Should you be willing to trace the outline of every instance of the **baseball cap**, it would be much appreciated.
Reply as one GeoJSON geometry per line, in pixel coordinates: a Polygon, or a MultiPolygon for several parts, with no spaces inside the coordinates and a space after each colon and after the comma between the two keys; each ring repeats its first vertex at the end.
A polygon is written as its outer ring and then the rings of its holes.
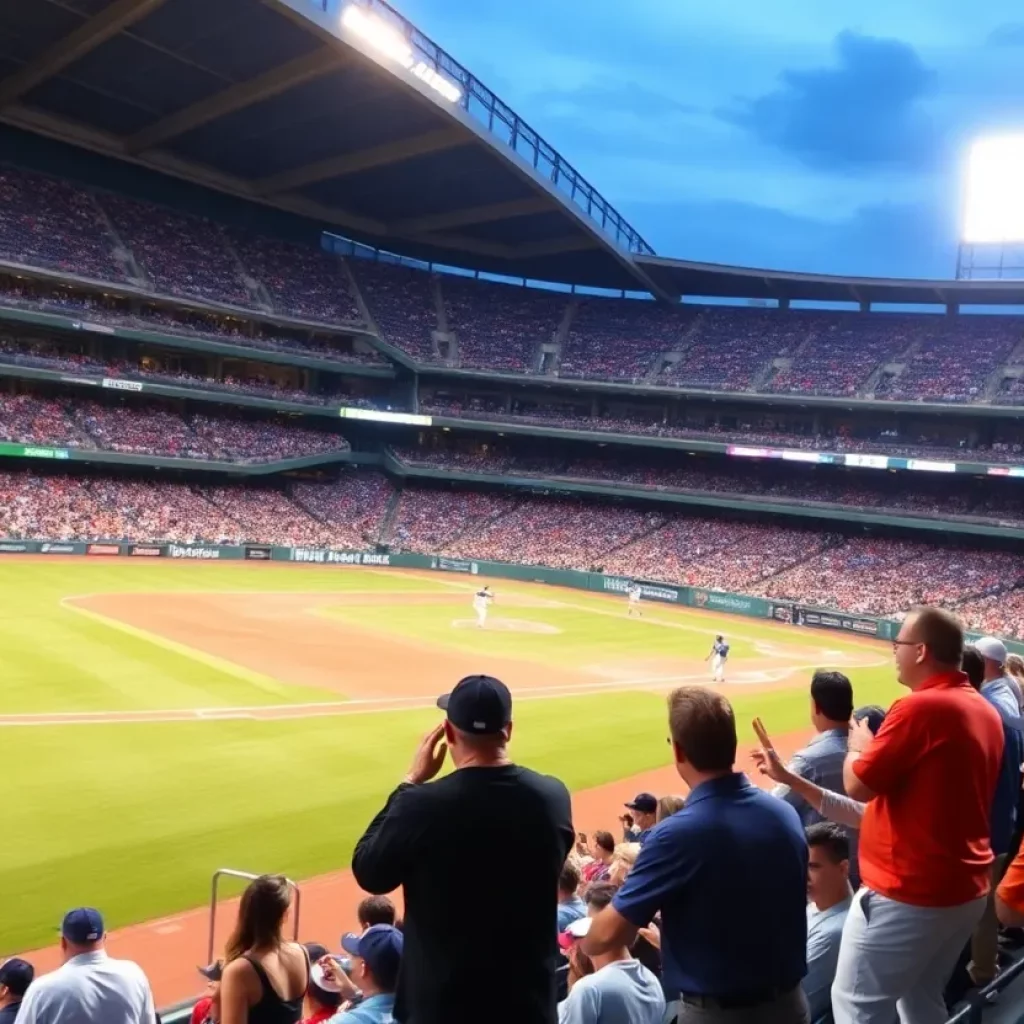
{"type": "Polygon", "coordinates": [[[77,908],[65,913],[61,928],[61,934],[68,941],[76,945],[86,945],[100,940],[103,936],[105,931],[103,919],[98,910],[91,908],[77,908]]]}
{"type": "Polygon", "coordinates": [[[637,795],[632,802],[626,803],[624,806],[630,809],[644,813],[653,813],[657,811],[657,799],[654,795],[645,792],[637,795]]]}
{"type": "Polygon", "coordinates": [[[198,968],[199,973],[210,981],[215,982],[221,981],[223,972],[223,960],[217,960],[206,966],[198,968]]]}
{"type": "Polygon", "coordinates": [[[33,966],[25,960],[12,958],[0,965],[0,986],[5,986],[16,996],[20,997],[24,996],[29,986],[33,982],[35,972],[33,966]]]}
{"type": "Polygon", "coordinates": [[[591,924],[592,918],[588,916],[577,919],[570,923],[566,929],[558,936],[558,941],[559,947],[563,950],[567,950],[572,946],[574,942],[588,934],[591,924]]]}
{"type": "Polygon", "coordinates": [[[987,660],[990,660],[1000,665],[1005,664],[1007,657],[1007,650],[1005,645],[1001,640],[989,636],[980,638],[971,645],[987,660]]]}
{"type": "Polygon", "coordinates": [[[871,706],[865,706],[855,710],[852,717],[857,721],[866,720],[870,729],[873,734],[877,734],[886,716],[885,710],[876,705],[871,706]]]}
{"type": "Polygon", "coordinates": [[[391,925],[374,925],[361,934],[349,933],[342,937],[342,948],[351,955],[362,959],[383,988],[392,990],[396,985],[404,942],[402,933],[391,925]]]}
{"type": "Polygon", "coordinates": [[[438,698],[437,706],[446,712],[449,723],[463,732],[478,735],[493,735],[499,733],[511,722],[512,700],[508,688],[498,679],[484,675],[473,675],[462,678],[451,692],[438,698]]]}

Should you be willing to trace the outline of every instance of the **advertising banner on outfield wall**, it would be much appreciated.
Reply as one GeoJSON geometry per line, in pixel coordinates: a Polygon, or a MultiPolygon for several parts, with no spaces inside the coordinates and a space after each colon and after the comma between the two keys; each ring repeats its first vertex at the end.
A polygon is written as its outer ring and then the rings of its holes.
{"type": "Polygon", "coordinates": [[[602,576],[602,589],[610,592],[627,594],[634,584],[640,587],[642,599],[673,603],[681,603],[681,594],[679,589],[668,585],[634,581],[626,578],[610,576],[602,576]]]}
{"type": "Polygon", "coordinates": [[[6,542],[0,542],[0,554],[23,553],[36,552],[39,548],[36,542],[6,542]]]}
{"type": "Polygon", "coordinates": [[[771,613],[770,605],[764,599],[726,592],[720,592],[699,588],[690,588],[691,604],[695,607],[703,609],[716,610],[757,617],[770,617],[771,613]]]}
{"type": "Polygon", "coordinates": [[[430,568],[443,571],[461,573],[466,573],[476,575],[479,571],[479,567],[478,563],[465,560],[447,558],[443,557],[431,558],[430,568]]]}
{"type": "Polygon", "coordinates": [[[54,555],[85,554],[87,549],[87,545],[80,543],[58,543],[44,542],[38,545],[39,553],[54,555]]]}
{"type": "Polygon", "coordinates": [[[391,566],[391,556],[387,554],[364,552],[349,552],[326,549],[302,548],[291,548],[290,553],[290,561],[318,564],[364,565],[391,566]]]}
{"type": "Polygon", "coordinates": [[[162,546],[150,545],[130,545],[127,552],[129,556],[138,557],[161,557],[164,553],[164,549],[162,546]]]}
{"type": "Polygon", "coordinates": [[[793,622],[793,608],[792,604],[786,603],[772,603],[770,607],[769,617],[779,622],[789,624],[793,622]]]}
{"type": "Polygon", "coordinates": [[[121,553],[121,547],[117,544],[94,544],[87,545],[86,554],[94,556],[119,556],[121,553]]]}
{"type": "Polygon", "coordinates": [[[271,546],[255,545],[249,545],[245,547],[245,552],[244,556],[246,560],[270,560],[273,555],[273,550],[271,546]]]}
{"type": "Polygon", "coordinates": [[[879,621],[869,616],[856,616],[835,612],[796,606],[794,610],[794,624],[815,628],[836,630],[874,637],[879,635],[879,621]]]}
{"type": "Polygon", "coordinates": [[[218,546],[198,545],[181,545],[172,543],[167,545],[166,552],[168,557],[179,559],[204,560],[216,560],[220,558],[222,549],[218,546]]]}

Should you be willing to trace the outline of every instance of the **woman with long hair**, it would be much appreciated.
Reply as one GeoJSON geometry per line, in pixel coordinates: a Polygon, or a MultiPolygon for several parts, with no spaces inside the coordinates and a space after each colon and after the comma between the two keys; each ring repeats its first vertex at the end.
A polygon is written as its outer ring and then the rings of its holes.
{"type": "Polygon", "coordinates": [[[291,902],[290,888],[284,876],[264,875],[252,881],[241,898],[236,925],[226,944],[221,989],[221,1024],[296,1024],[301,1019],[303,1002],[309,979],[309,964],[305,949],[297,943],[284,940],[283,933],[291,902]]]}

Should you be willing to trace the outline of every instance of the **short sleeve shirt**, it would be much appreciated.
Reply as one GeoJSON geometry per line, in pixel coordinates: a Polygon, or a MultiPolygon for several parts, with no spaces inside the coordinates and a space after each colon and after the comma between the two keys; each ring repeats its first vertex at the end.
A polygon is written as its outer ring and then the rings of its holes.
{"type": "Polygon", "coordinates": [[[991,809],[1003,752],[1003,729],[998,713],[971,686],[962,672],[937,675],[893,705],[873,742],[851,767],[858,779],[877,795],[867,805],[861,827],[859,857],[863,886],[896,901],[919,906],[942,907],[963,904],[988,892],[993,855],[990,840],[991,809]]]}
{"type": "Polygon", "coordinates": [[[752,785],[743,773],[736,773],[696,786],[682,810],[654,827],[613,905],[636,927],[645,927],[659,910],[662,914],[661,946],[665,992],[724,997],[794,988],[802,980],[806,965],[806,886],[808,854],[804,832],[794,808],[752,785]],[[771,921],[772,941],[765,945],[760,928],[744,926],[743,922],[771,921]]]}

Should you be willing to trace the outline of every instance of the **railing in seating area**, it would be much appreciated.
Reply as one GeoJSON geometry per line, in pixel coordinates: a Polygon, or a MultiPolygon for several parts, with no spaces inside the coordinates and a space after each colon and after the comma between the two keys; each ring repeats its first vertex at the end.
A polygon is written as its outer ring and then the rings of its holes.
{"type": "MultiPolygon", "coordinates": [[[[966,1005],[949,1019],[948,1024],[982,1024],[984,1010],[992,1008],[998,996],[1024,975],[1024,958],[1016,961],[989,984],[966,998],[966,1005]]],[[[1024,1018],[1024,1007],[1022,1007],[1018,1019],[1024,1018]]]]}
{"type": "MultiPolygon", "coordinates": [[[[253,873],[227,868],[219,868],[213,873],[211,885],[210,915],[206,963],[212,963],[214,959],[215,947],[215,930],[220,879],[225,877],[243,880],[250,882],[262,876],[253,873]]],[[[297,883],[286,878],[286,884],[294,891],[294,900],[292,910],[293,932],[293,939],[298,942],[301,905],[301,890],[297,883]]]]}

